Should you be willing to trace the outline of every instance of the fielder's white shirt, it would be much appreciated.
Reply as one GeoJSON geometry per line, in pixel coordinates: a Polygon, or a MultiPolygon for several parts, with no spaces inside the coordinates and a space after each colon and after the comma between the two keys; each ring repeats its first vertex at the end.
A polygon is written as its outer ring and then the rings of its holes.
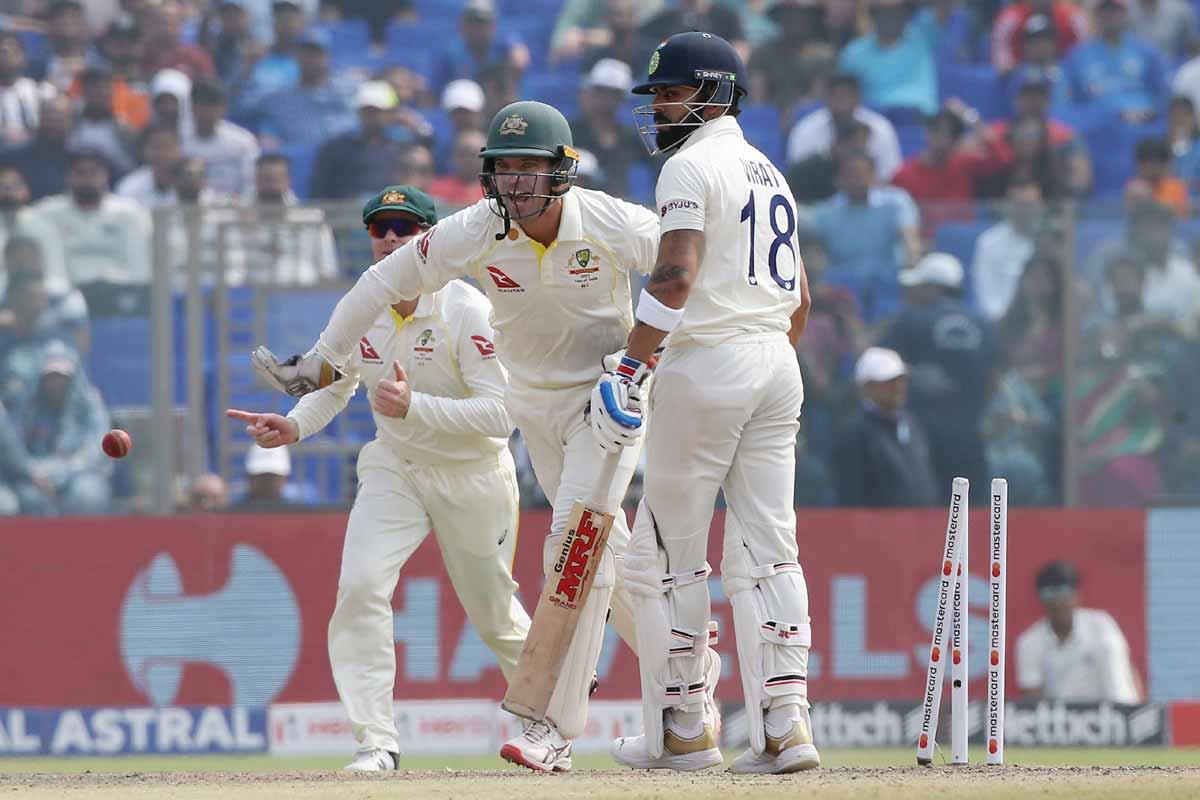
{"type": "Polygon", "coordinates": [[[1114,619],[1106,611],[1080,608],[1075,611],[1071,633],[1065,642],[1060,640],[1044,617],[1019,636],[1016,647],[1018,687],[1022,689],[1040,689],[1045,699],[1066,702],[1092,703],[1105,702],[1134,704],[1141,702],[1126,639],[1114,619]]]}
{"type": "Polygon", "coordinates": [[[764,155],[747,142],[735,117],[721,117],[698,128],[662,168],[656,190],[662,233],[682,229],[703,231],[706,239],[699,273],[691,289],[682,320],[670,337],[670,344],[690,341],[709,346],[742,333],[788,332],[791,315],[802,302],[797,276],[799,260],[796,202],[782,174],[764,155]]]}
{"type": "Polygon", "coordinates": [[[384,306],[435,291],[455,277],[472,275],[492,302],[497,349],[515,386],[555,389],[593,385],[602,372],[602,357],[624,347],[633,322],[629,272],[650,272],[658,247],[658,220],[651,211],[596,191],[573,188],[562,197],[562,216],[556,241],[547,248],[528,238],[515,222],[509,237],[496,241],[503,224],[487,198],[444,219],[422,237],[407,244],[372,266],[340,301],[318,343],[317,352],[340,367],[362,333],[384,306]]]}
{"type": "Polygon", "coordinates": [[[344,366],[345,376],[328,387],[304,396],[288,415],[298,423],[301,439],[315,434],[344,409],[361,381],[371,401],[379,379],[396,380],[392,362],[398,361],[407,374],[413,392],[409,410],[404,418],[387,417],[372,411],[378,431],[377,439],[404,459],[423,464],[471,461],[504,452],[513,426],[505,409],[506,373],[496,356],[488,300],[466,282],[452,281],[434,295],[422,295],[412,316],[404,319],[390,307],[374,321],[344,366]]]}

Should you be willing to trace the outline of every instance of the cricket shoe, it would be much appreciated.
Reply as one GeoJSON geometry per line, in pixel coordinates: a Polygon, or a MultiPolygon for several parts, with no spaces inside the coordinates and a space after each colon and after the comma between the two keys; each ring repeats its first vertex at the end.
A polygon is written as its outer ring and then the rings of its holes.
{"type": "Polygon", "coordinates": [[[697,771],[721,765],[723,757],[717,745],[712,725],[705,723],[700,734],[693,738],[685,739],[667,727],[664,733],[662,754],[657,757],[649,756],[644,735],[616,738],[610,748],[610,753],[617,762],[634,769],[667,769],[679,771],[697,771]]]}
{"type": "Polygon", "coordinates": [[[763,753],[755,753],[752,748],[747,748],[731,765],[730,772],[741,774],[784,774],[817,768],[820,764],[819,754],[813,742],[808,711],[804,709],[801,713],[801,718],[793,720],[790,728],[780,736],[774,736],[769,728],[765,731],[765,747],[763,753]]]}
{"type": "Polygon", "coordinates": [[[722,670],[722,663],[719,653],[710,647],[705,652],[707,660],[705,673],[706,683],[706,702],[709,709],[708,717],[711,721],[714,740],[719,743],[722,722],[720,706],[715,697],[715,692],[722,670]]]}
{"type": "Polygon", "coordinates": [[[350,771],[373,772],[378,771],[389,771],[398,769],[398,755],[382,748],[371,748],[358,751],[351,763],[343,769],[350,771]]]}
{"type": "Polygon", "coordinates": [[[500,756],[507,761],[540,772],[566,772],[571,770],[571,742],[562,737],[552,723],[544,721],[537,721],[529,724],[521,734],[507,741],[500,749],[500,756]]]}

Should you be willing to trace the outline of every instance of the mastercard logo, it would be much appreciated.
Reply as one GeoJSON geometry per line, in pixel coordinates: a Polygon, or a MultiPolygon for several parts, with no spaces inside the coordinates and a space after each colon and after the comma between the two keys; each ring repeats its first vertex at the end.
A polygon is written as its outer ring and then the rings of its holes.
{"type": "Polygon", "coordinates": [[[952,565],[950,560],[945,560],[943,568],[943,575],[949,576],[952,571],[952,565]]]}
{"type": "Polygon", "coordinates": [[[999,577],[1001,573],[1001,568],[999,562],[993,562],[992,567],[992,577],[999,577]]]}
{"type": "Polygon", "coordinates": [[[952,661],[954,665],[960,664],[961,660],[961,656],[960,651],[956,649],[952,653],[952,661]]]}
{"type": "Polygon", "coordinates": [[[989,741],[988,747],[989,753],[994,754],[998,752],[998,745],[997,740],[993,739],[989,741]]]}
{"type": "Polygon", "coordinates": [[[993,666],[999,665],[999,654],[997,650],[991,650],[990,657],[990,661],[993,666]]]}
{"type": "Polygon", "coordinates": [[[931,655],[931,659],[934,663],[940,661],[940,648],[936,647],[933,647],[931,655]]]}
{"type": "MultiPolygon", "coordinates": [[[[928,746],[928,736],[925,734],[921,734],[919,741],[919,747],[923,749],[928,746]]],[[[993,741],[993,746],[995,744],[993,741]]]]}

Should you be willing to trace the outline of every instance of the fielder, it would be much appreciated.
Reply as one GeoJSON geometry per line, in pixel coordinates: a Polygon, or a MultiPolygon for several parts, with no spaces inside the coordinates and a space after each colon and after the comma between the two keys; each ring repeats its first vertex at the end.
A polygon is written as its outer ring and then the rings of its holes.
{"type": "MultiPolygon", "coordinates": [[[[315,434],[345,407],[361,382],[367,386],[378,436],[362,448],[357,463],[359,489],[348,521],[335,609],[327,633],[333,677],[361,748],[347,769],[363,772],[397,769],[400,749],[394,717],[395,650],[391,601],[401,568],[433,527],[452,584],[473,626],[495,655],[506,678],[515,668],[531,622],[518,601],[511,568],[517,538],[518,492],[515,469],[507,444],[513,426],[503,404],[507,377],[494,352],[489,301],[470,285],[455,279],[438,290],[387,307],[373,319],[344,365],[344,376],[327,387],[304,396],[286,417],[229,410],[227,415],[248,422],[247,432],[263,447],[279,447],[315,434]]],[[[362,212],[376,261],[383,258],[438,222],[432,198],[410,186],[390,186],[367,202],[362,212]]]]}
{"type": "MultiPolygon", "coordinates": [[[[569,126],[557,109],[527,100],[501,108],[490,124],[481,173],[486,199],[441,221],[435,229],[370,268],[339,304],[313,352],[280,364],[266,352],[259,354],[263,370],[282,390],[302,393],[329,381],[380,309],[389,303],[435,290],[456,276],[472,274],[492,301],[497,351],[511,375],[506,406],[526,442],[538,481],[553,507],[551,530],[543,552],[547,572],[575,500],[590,496],[602,459],[586,418],[592,388],[603,371],[602,359],[622,347],[633,324],[629,273],[648,271],[658,244],[658,219],[652,212],[596,191],[572,188],[578,161],[569,126]]],[[[502,746],[501,757],[538,771],[564,771],[570,768],[571,741],[584,731],[590,686],[601,648],[606,615],[611,604],[613,625],[631,647],[635,646],[632,612],[615,568],[629,541],[629,529],[619,513],[545,717],[502,746]]],[[[623,498],[640,453],[634,445],[623,452],[611,496],[613,508],[623,498]]]]}
{"type": "Polygon", "coordinates": [[[806,678],[810,636],[807,589],[798,559],[793,499],[794,447],[804,391],[793,345],[805,325],[810,299],[796,234],[796,203],[780,171],[745,139],[736,118],[745,88],[745,69],[735,49],[717,35],[692,31],[669,37],[650,57],[647,80],[633,92],[653,95],[653,103],[634,112],[653,121],[639,129],[655,138],[652,152],[673,152],[661,171],[656,193],[661,218],[661,237],[655,269],[637,307],[637,318],[621,368],[602,376],[593,394],[593,424],[601,447],[619,446],[640,436],[641,397],[636,382],[657,346],[669,336],[649,397],[652,424],[646,432],[645,495],[639,506],[622,574],[635,602],[645,734],[614,741],[612,756],[630,767],[692,770],[721,765],[714,718],[703,699],[706,677],[703,634],[709,622],[707,536],[718,488],[724,490],[727,506],[722,569],[723,586],[732,605],[751,747],[731,765],[737,773],[785,773],[819,766],[809,720],[806,678]]]}

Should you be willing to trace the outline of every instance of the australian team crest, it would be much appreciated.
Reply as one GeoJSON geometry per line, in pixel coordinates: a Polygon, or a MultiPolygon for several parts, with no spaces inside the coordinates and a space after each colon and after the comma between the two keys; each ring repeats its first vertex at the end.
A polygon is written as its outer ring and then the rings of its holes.
{"type": "Polygon", "coordinates": [[[526,120],[519,114],[512,114],[503,120],[498,131],[498,135],[517,135],[522,136],[526,135],[528,124],[526,120]]]}
{"type": "Polygon", "coordinates": [[[578,286],[585,288],[597,280],[599,269],[599,257],[592,254],[589,247],[576,251],[569,261],[567,270],[568,274],[578,286]]]}
{"type": "Polygon", "coordinates": [[[416,343],[413,347],[413,353],[415,362],[419,364],[429,363],[433,360],[434,342],[434,334],[432,329],[426,328],[419,336],[416,343]]]}
{"type": "Polygon", "coordinates": [[[385,193],[380,200],[380,205],[392,205],[405,203],[406,195],[398,191],[392,190],[385,193]]]}

